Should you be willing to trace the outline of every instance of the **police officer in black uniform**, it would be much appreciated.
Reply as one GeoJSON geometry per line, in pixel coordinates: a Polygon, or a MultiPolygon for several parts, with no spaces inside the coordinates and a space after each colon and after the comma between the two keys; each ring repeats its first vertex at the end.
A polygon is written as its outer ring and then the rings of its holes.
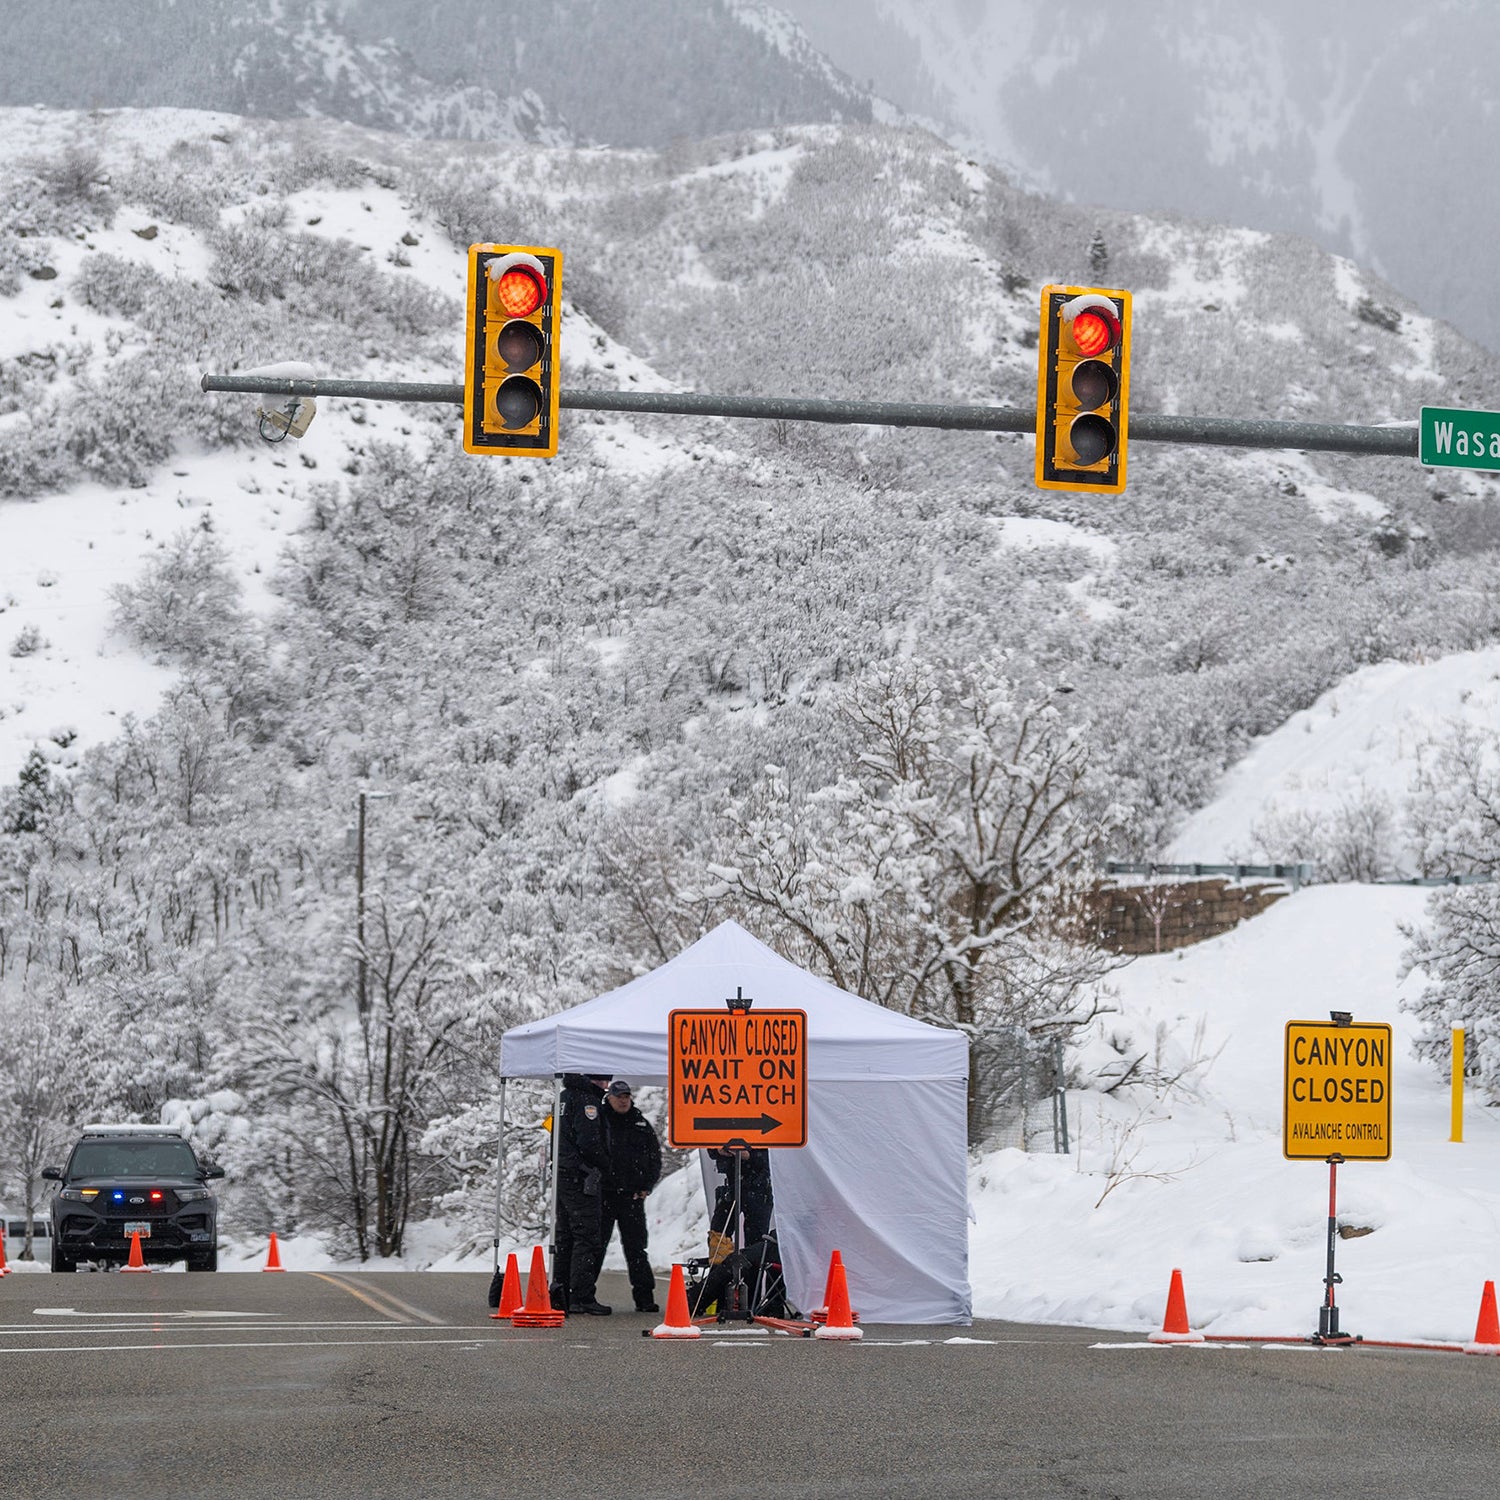
{"type": "Polygon", "coordinates": [[[556,1250],[550,1294],[554,1304],[574,1313],[609,1315],[613,1309],[597,1300],[597,1278],[603,1254],[602,1205],[609,1160],[604,1099],[610,1075],[564,1075],[556,1140],[558,1168],[556,1250]]]}
{"type": "Polygon", "coordinates": [[[630,1084],[622,1079],[608,1085],[604,1115],[610,1157],[603,1200],[602,1243],[607,1248],[614,1226],[618,1224],[636,1311],[659,1312],[655,1298],[655,1280],[647,1250],[648,1235],[645,1201],[660,1179],[662,1165],[660,1144],[654,1128],[633,1102],[630,1084]]]}

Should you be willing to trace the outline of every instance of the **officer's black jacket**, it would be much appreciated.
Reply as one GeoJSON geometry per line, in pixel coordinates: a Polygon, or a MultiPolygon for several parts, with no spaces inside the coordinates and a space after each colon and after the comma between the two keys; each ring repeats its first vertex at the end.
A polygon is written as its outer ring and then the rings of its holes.
{"type": "Polygon", "coordinates": [[[605,1120],[610,1162],[606,1175],[606,1185],[610,1191],[633,1193],[652,1190],[660,1178],[662,1162],[660,1144],[655,1130],[636,1105],[622,1114],[606,1101],[601,1111],[605,1120]]]}
{"type": "Polygon", "coordinates": [[[603,1114],[609,1108],[604,1101],[604,1089],[584,1075],[566,1074],[563,1081],[557,1143],[559,1174],[564,1181],[576,1181],[595,1168],[607,1174],[609,1163],[609,1149],[603,1114]]]}

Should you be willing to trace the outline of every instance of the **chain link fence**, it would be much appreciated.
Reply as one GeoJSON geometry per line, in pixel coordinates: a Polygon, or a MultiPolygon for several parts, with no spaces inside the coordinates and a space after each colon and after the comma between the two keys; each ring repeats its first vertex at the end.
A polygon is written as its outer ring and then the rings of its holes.
{"type": "Polygon", "coordinates": [[[970,1055],[979,1106],[979,1138],[989,1147],[1014,1147],[1025,1151],[1066,1153],[1069,1149],[1063,1052],[1061,1039],[1039,1039],[1019,1029],[989,1033],[976,1040],[970,1055]]]}

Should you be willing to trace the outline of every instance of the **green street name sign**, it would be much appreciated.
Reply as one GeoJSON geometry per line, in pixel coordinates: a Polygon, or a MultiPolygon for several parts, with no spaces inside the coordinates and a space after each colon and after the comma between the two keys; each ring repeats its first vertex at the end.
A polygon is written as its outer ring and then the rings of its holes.
{"type": "Polygon", "coordinates": [[[1500,470],[1500,413],[1495,412],[1423,407],[1420,412],[1419,434],[1419,463],[1431,467],[1455,467],[1486,470],[1500,470]]]}

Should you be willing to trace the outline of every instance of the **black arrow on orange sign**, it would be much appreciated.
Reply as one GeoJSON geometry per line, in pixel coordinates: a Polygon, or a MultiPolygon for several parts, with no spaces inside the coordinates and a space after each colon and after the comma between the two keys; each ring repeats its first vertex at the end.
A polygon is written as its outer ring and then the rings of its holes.
{"type": "Polygon", "coordinates": [[[697,1130],[720,1130],[757,1131],[764,1134],[781,1127],[784,1122],[767,1114],[763,1114],[759,1117],[694,1117],[693,1128],[697,1130]]]}

